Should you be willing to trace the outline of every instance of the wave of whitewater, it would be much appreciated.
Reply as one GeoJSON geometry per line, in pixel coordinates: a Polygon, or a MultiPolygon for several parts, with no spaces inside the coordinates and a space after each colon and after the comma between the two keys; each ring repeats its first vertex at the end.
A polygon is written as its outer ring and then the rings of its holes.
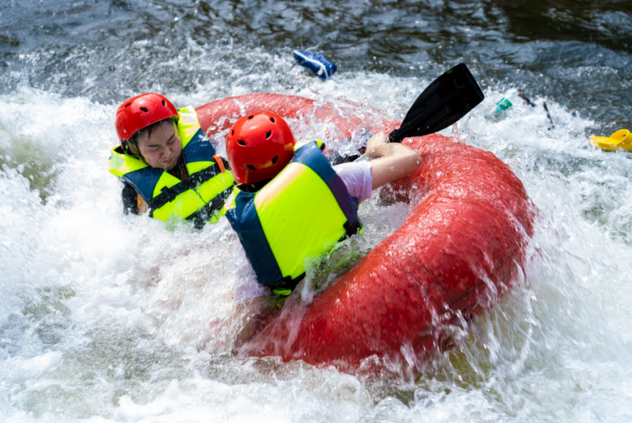
{"type": "MultiPolygon", "coordinates": [[[[0,276],[3,301],[0,306],[0,414],[4,421],[240,421],[252,420],[333,421],[547,421],[624,421],[632,414],[630,376],[631,262],[629,174],[632,162],[626,153],[607,154],[589,147],[583,130],[592,123],[554,103],[549,107],[557,122],[552,130],[544,109],[528,107],[512,88],[501,92],[487,89],[485,102],[451,131],[464,142],[490,150],[512,166],[538,208],[539,215],[523,282],[491,312],[481,318],[464,345],[418,379],[379,380],[363,374],[352,376],[295,363],[279,364],[272,359],[237,361],[228,353],[238,317],[231,316],[232,292],[246,261],[226,220],[197,232],[184,225],[166,227],[161,222],[121,215],[120,184],[103,166],[113,142],[112,117],[116,107],[92,102],[83,97],[65,98],[25,87],[2,97],[0,116],[0,191],[4,197],[0,207],[0,276]],[[504,95],[515,105],[502,116],[489,117],[494,103],[504,95]],[[224,322],[221,330],[209,330],[209,322],[224,322]]],[[[417,81],[364,74],[365,87],[353,89],[353,75],[319,91],[302,93],[313,98],[342,92],[349,98],[397,116],[414,98],[417,81]],[[387,104],[376,89],[385,85],[408,93],[397,105],[387,104]]],[[[359,211],[368,228],[361,241],[368,249],[401,225],[408,211],[404,203],[383,207],[374,199],[359,211]]],[[[304,128],[305,136],[317,137],[323,128],[304,128]]],[[[197,100],[182,95],[175,101],[197,100]]]]}

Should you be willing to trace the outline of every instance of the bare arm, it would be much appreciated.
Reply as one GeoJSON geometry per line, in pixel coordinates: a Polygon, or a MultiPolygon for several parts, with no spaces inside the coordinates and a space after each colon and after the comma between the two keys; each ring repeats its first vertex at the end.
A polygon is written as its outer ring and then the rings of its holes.
{"type": "Polygon", "coordinates": [[[373,181],[372,188],[375,189],[385,184],[405,176],[409,175],[416,170],[421,163],[421,156],[414,150],[399,143],[388,143],[388,138],[386,134],[382,133],[378,133],[369,139],[367,143],[367,156],[371,161],[372,168],[371,171],[373,181]]]}

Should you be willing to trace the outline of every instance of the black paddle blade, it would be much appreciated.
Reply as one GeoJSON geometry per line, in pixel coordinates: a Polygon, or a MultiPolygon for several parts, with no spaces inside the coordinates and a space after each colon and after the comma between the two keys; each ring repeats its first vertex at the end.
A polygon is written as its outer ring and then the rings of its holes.
{"type": "Polygon", "coordinates": [[[483,100],[484,96],[476,81],[465,64],[461,63],[444,73],[434,81],[422,92],[406,115],[400,127],[389,134],[389,142],[401,142],[404,138],[427,135],[442,130],[459,120],[483,100]]]}

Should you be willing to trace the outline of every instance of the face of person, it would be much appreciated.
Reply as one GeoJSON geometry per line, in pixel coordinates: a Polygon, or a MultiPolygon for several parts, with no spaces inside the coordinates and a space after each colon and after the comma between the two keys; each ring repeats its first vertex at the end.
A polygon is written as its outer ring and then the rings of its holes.
{"type": "Polygon", "coordinates": [[[181,140],[173,122],[166,121],[154,129],[150,134],[144,133],[138,138],[137,143],[140,153],[143,157],[149,166],[169,171],[175,167],[182,150],[181,140]]]}

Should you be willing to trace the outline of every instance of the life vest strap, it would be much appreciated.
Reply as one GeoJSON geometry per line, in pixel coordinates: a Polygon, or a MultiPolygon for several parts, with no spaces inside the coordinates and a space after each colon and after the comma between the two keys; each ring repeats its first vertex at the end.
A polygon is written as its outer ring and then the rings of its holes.
{"type": "Polygon", "coordinates": [[[223,160],[219,155],[215,154],[214,156],[213,154],[213,158],[217,164],[221,172],[222,173],[224,173],[226,171],[226,167],[223,160]]]}
{"type": "Polygon", "coordinates": [[[233,188],[231,187],[219,194],[210,201],[210,202],[200,209],[187,217],[186,220],[194,222],[195,229],[200,229],[207,223],[214,213],[222,209],[225,200],[231,193],[233,188]]]}
{"type": "Polygon", "coordinates": [[[220,168],[215,162],[212,166],[192,174],[185,180],[171,187],[163,187],[160,194],[148,201],[149,208],[153,210],[157,209],[174,200],[179,195],[186,191],[194,188],[222,173],[220,168]]]}

